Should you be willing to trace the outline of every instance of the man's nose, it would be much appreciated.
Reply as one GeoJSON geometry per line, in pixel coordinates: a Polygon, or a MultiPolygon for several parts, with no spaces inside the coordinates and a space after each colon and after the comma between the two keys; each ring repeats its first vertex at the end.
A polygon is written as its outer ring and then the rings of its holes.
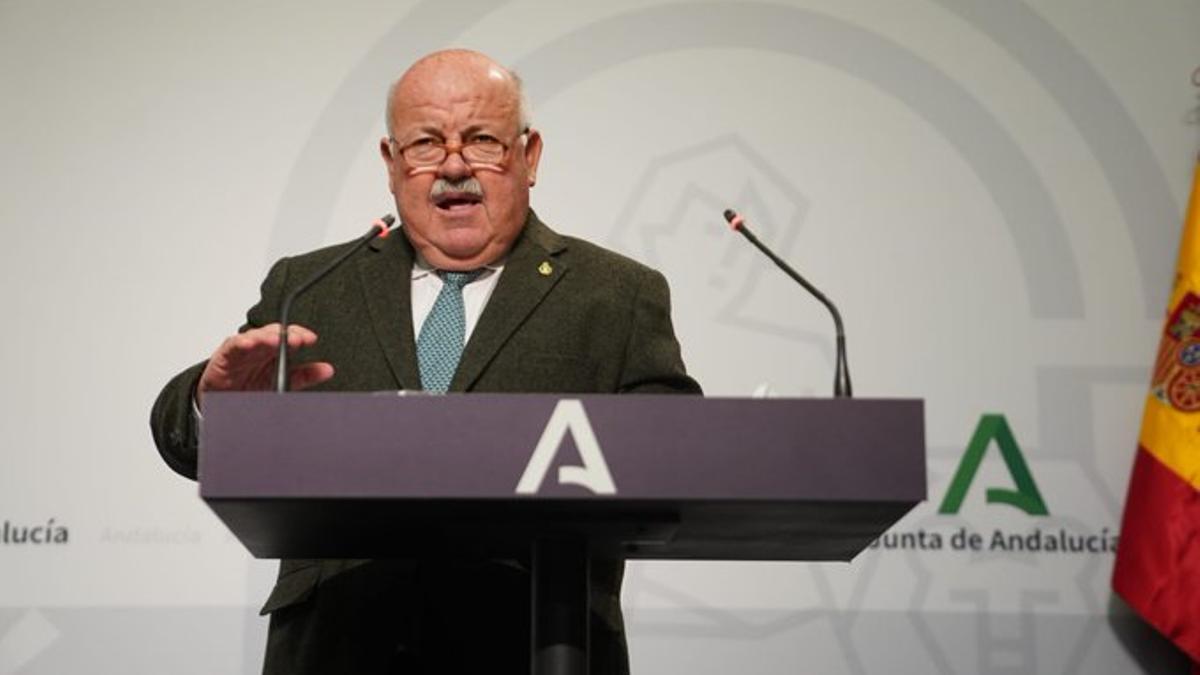
{"type": "Polygon", "coordinates": [[[447,156],[438,168],[438,176],[451,180],[460,179],[471,175],[471,168],[465,161],[460,150],[456,150],[452,151],[448,150],[447,156]]]}

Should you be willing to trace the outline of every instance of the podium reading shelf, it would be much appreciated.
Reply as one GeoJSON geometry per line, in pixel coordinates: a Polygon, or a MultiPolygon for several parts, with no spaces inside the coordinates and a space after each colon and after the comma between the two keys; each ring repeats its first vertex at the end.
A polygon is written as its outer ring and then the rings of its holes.
{"type": "Polygon", "coordinates": [[[254,556],[264,558],[376,558],[478,556],[530,560],[534,586],[533,673],[586,673],[589,558],[594,555],[652,559],[848,561],[926,496],[923,403],[918,400],[826,399],[746,399],[656,396],[494,394],[400,395],[393,393],[211,393],[206,396],[199,469],[200,494],[254,556]]]}

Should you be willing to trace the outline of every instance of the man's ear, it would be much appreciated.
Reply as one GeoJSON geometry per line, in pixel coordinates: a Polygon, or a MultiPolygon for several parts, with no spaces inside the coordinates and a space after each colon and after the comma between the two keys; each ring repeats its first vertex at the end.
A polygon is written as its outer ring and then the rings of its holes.
{"type": "Polygon", "coordinates": [[[532,188],[536,183],[537,169],[541,154],[543,145],[540,133],[536,130],[531,129],[528,133],[524,149],[524,154],[527,170],[528,185],[532,188]]]}
{"type": "Polygon", "coordinates": [[[396,188],[395,181],[396,172],[397,168],[396,163],[397,158],[392,151],[392,143],[388,137],[383,137],[380,141],[380,152],[388,171],[388,179],[389,191],[394,193],[396,188]]]}

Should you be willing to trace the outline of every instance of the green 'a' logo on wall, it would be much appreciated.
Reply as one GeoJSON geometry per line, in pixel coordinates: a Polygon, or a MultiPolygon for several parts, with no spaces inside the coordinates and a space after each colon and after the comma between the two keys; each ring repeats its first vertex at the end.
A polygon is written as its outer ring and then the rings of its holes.
{"type": "Polygon", "coordinates": [[[962,458],[938,511],[943,514],[954,514],[958,512],[991,442],[994,439],[1017,489],[988,488],[986,492],[986,503],[1005,503],[1020,509],[1031,515],[1040,516],[1048,515],[1047,509],[1020,449],[1004,416],[999,414],[985,414],[981,418],[973,436],[962,458]]]}

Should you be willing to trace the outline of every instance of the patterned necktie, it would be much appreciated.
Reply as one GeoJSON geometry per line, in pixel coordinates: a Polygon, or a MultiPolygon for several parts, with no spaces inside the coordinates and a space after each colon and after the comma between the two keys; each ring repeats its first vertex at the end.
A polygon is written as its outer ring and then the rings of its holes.
{"type": "Polygon", "coordinates": [[[477,270],[469,272],[442,272],[443,287],[422,326],[417,342],[417,355],[423,390],[444,394],[448,389],[463,352],[466,324],[462,290],[464,286],[478,277],[484,270],[477,270]]]}

